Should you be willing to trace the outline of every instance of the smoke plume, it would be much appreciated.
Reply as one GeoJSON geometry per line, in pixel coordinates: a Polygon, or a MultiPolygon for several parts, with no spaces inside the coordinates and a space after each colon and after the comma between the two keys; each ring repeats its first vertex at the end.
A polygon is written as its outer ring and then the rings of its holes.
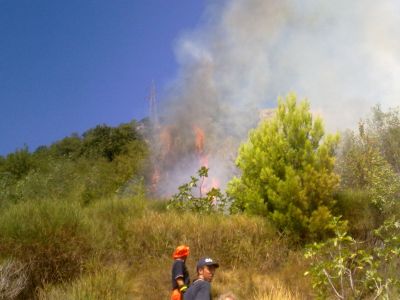
{"type": "Polygon", "coordinates": [[[210,172],[220,179],[222,186],[232,174],[232,161],[240,141],[244,140],[249,129],[257,125],[260,109],[275,107],[277,98],[293,91],[301,98],[307,98],[311,104],[311,109],[321,115],[329,132],[356,126],[360,118],[370,111],[371,106],[379,103],[384,108],[397,106],[400,86],[397,82],[400,78],[400,21],[397,16],[400,11],[400,2],[393,0],[374,1],[370,0],[337,1],[297,0],[233,0],[229,1],[210,1],[202,22],[197,28],[182,35],[176,43],[176,54],[180,67],[179,74],[168,88],[168,95],[161,113],[163,126],[170,126],[169,137],[175,156],[168,168],[169,184],[175,188],[197,169],[194,142],[194,126],[205,131],[205,153],[209,154],[210,172]]]}

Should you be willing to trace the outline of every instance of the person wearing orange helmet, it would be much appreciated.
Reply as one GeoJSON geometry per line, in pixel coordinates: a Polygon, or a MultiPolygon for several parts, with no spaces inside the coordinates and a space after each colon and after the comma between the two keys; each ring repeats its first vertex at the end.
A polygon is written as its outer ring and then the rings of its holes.
{"type": "Polygon", "coordinates": [[[185,245],[179,245],[173,253],[174,262],[172,266],[172,289],[171,300],[182,300],[183,298],[182,296],[188,287],[190,282],[189,274],[185,263],[190,251],[189,247],[185,245]]]}

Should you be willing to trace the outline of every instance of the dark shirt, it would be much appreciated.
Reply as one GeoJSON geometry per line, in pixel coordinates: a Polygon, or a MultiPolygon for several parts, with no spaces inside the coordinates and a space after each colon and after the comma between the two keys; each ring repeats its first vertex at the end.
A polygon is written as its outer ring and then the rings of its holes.
{"type": "Polygon", "coordinates": [[[211,294],[211,285],[208,281],[204,281],[204,280],[199,279],[192,283],[192,284],[183,295],[184,296],[184,300],[210,300],[212,299],[211,294]]]}
{"type": "Polygon", "coordinates": [[[177,279],[180,277],[183,279],[184,283],[184,284],[188,286],[190,282],[189,274],[186,266],[184,261],[179,259],[178,259],[174,261],[172,268],[172,289],[177,289],[179,288],[177,283],[176,280],[177,279]]]}

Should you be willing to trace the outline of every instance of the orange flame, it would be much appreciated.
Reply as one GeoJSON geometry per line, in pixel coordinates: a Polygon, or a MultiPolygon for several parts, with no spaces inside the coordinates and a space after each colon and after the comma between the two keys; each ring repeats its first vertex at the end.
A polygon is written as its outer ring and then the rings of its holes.
{"type": "Polygon", "coordinates": [[[200,154],[204,152],[204,148],[205,134],[203,130],[199,127],[197,126],[193,126],[193,129],[195,133],[195,144],[197,153],[200,154]]]}
{"type": "Polygon", "coordinates": [[[211,187],[214,188],[219,188],[220,184],[219,180],[216,178],[212,178],[211,187]]]}
{"type": "Polygon", "coordinates": [[[205,134],[203,130],[199,127],[194,125],[193,128],[195,135],[195,145],[196,151],[199,157],[200,166],[203,166],[208,167],[208,157],[205,153],[204,147],[205,143],[205,134]]]}
{"type": "MultiPolygon", "coordinates": [[[[195,134],[195,146],[199,161],[201,167],[203,166],[208,168],[209,166],[209,159],[207,153],[206,155],[205,146],[205,133],[202,128],[201,128],[197,126],[193,126],[193,130],[195,134]]],[[[216,178],[204,178],[201,189],[201,194],[205,194],[213,188],[219,188],[220,184],[219,180],[216,178]]]]}

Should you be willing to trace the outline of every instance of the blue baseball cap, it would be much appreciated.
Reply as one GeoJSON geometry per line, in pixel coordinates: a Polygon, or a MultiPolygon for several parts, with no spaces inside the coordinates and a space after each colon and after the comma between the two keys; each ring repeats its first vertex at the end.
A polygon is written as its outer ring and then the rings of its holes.
{"type": "Polygon", "coordinates": [[[213,266],[217,268],[219,267],[219,264],[212,259],[213,258],[208,257],[204,257],[200,259],[197,264],[197,270],[205,266],[213,266]]]}

